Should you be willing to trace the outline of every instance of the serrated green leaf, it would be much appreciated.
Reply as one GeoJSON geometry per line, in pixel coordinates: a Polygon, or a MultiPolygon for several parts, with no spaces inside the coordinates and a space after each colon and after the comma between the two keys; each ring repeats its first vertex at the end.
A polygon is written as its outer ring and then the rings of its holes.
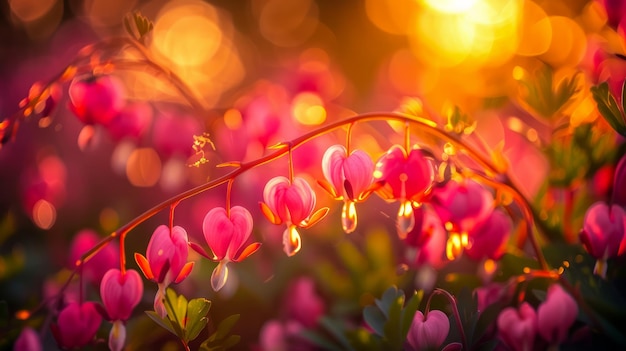
{"type": "Polygon", "coordinates": [[[410,298],[402,312],[402,337],[406,338],[407,335],[413,320],[413,318],[423,298],[424,292],[421,290],[415,292],[411,298],[410,298]]]}
{"type": "Polygon", "coordinates": [[[228,317],[221,321],[217,328],[216,332],[211,335],[208,340],[211,341],[215,341],[223,339],[228,335],[240,317],[239,313],[228,317]]]}
{"type": "Polygon", "coordinates": [[[211,306],[211,301],[203,298],[197,298],[189,301],[187,308],[185,323],[185,339],[188,341],[194,340],[204,328],[207,325],[208,321],[207,315],[211,306]]]}
{"type": "Polygon", "coordinates": [[[177,335],[177,333],[173,328],[171,323],[168,319],[164,319],[159,316],[155,311],[145,311],[146,314],[154,321],[162,327],[170,332],[175,335],[177,335]]]}

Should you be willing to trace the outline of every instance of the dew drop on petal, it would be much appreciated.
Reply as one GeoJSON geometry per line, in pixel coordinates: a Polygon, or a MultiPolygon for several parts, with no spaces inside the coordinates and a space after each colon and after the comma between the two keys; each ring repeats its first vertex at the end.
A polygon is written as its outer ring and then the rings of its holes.
{"type": "Polygon", "coordinates": [[[286,254],[290,257],[298,253],[301,247],[301,239],[295,225],[291,225],[283,232],[283,249],[286,254]]]}

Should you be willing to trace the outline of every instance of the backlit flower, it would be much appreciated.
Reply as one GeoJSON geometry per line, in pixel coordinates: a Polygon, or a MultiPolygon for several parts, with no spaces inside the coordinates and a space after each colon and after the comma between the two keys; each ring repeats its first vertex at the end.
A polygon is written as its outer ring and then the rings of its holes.
{"type": "Polygon", "coordinates": [[[532,351],[537,330],[537,322],[536,313],[532,306],[525,301],[517,309],[513,307],[508,307],[502,310],[498,316],[497,323],[500,337],[505,344],[511,349],[515,351],[532,351]]]}
{"type": "Polygon", "coordinates": [[[125,343],[126,332],[124,322],[129,319],[134,309],[141,300],[143,293],[143,283],[138,272],[134,270],[128,270],[124,273],[117,269],[111,269],[103,277],[100,287],[100,294],[108,319],[114,323],[109,335],[109,346],[110,350],[117,351],[121,350],[125,343]]]}
{"type": "Polygon", "coordinates": [[[371,193],[370,188],[373,178],[374,165],[369,155],[365,152],[361,150],[354,150],[348,155],[346,148],[341,145],[333,145],[327,149],[322,160],[322,167],[323,173],[328,183],[320,183],[335,199],[344,201],[342,213],[342,224],[343,230],[347,233],[353,232],[356,228],[357,222],[357,217],[355,207],[355,203],[362,201],[371,193]]]}
{"type": "Polygon", "coordinates": [[[139,267],[146,278],[157,283],[159,288],[156,295],[154,305],[157,312],[163,317],[166,313],[162,301],[166,288],[172,283],[179,283],[189,275],[193,267],[194,262],[187,262],[188,256],[188,238],[186,230],[179,226],[175,226],[171,229],[165,225],[160,225],[154,231],[147,248],[146,257],[136,252],[134,257],[139,267]]]}
{"type": "Polygon", "coordinates": [[[438,349],[443,343],[447,337],[450,327],[449,320],[446,314],[438,310],[430,310],[425,317],[421,311],[416,311],[411,325],[407,335],[407,341],[411,348],[416,351],[438,349]]]}
{"type": "Polygon", "coordinates": [[[558,284],[554,284],[548,288],[546,300],[537,308],[537,325],[539,334],[552,345],[558,345],[566,339],[569,329],[576,319],[578,312],[578,307],[574,299],[558,284]]]}
{"type": "Polygon", "coordinates": [[[584,218],[583,227],[580,233],[580,239],[583,245],[592,257],[597,259],[596,265],[593,272],[605,278],[606,272],[606,260],[615,256],[619,253],[620,245],[624,236],[624,232],[626,224],[626,211],[616,204],[610,205],[603,202],[595,202],[587,211],[584,218]]]}
{"type": "Polygon", "coordinates": [[[77,79],[72,82],[68,90],[70,99],[69,106],[70,110],[85,124],[95,124],[108,125],[124,106],[124,92],[123,83],[116,77],[109,75],[93,76],[83,79],[77,79]]]}
{"type": "Polygon", "coordinates": [[[328,208],[323,208],[313,213],[316,202],[316,197],[315,193],[307,182],[303,178],[295,177],[292,184],[286,177],[278,176],[270,180],[266,185],[264,189],[264,202],[260,203],[261,209],[263,213],[270,222],[274,224],[280,224],[285,223],[287,227],[283,234],[283,247],[284,251],[288,256],[292,256],[300,250],[301,246],[301,239],[296,227],[307,228],[313,225],[323,218],[328,211],[328,208]]]}
{"type": "Polygon", "coordinates": [[[504,253],[505,246],[512,229],[513,224],[509,216],[500,210],[494,210],[488,217],[469,231],[468,236],[469,243],[464,252],[471,258],[475,260],[488,259],[498,260],[504,253]]]}
{"type": "Polygon", "coordinates": [[[102,317],[99,313],[94,302],[86,302],[81,304],[73,302],[64,307],[58,315],[57,324],[51,324],[53,334],[59,346],[68,349],[77,348],[85,346],[92,341],[101,323],[102,317]]]}
{"type": "Polygon", "coordinates": [[[30,327],[25,327],[21,332],[15,343],[13,347],[13,351],[42,351],[43,349],[42,343],[38,334],[30,327]]]}
{"type": "Polygon", "coordinates": [[[226,282],[228,275],[227,263],[232,262],[238,262],[248,257],[259,249],[260,243],[256,242],[246,246],[245,245],[250,237],[253,226],[253,220],[249,211],[243,207],[239,206],[234,206],[227,213],[226,209],[220,207],[214,208],[207,213],[203,222],[203,229],[204,237],[206,241],[213,253],[213,257],[209,257],[214,261],[219,262],[212,274],[211,279],[212,288],[216,291],[220,290],[226,282]]]}
{"type": "Polygon", "coordinates": [[[400,201],[401,203],[397,218],[398,235],[402,238],[406,237],[406,234],[411,231],[414,225],[413,208],[413,202],[422,202],[425,197],[430,193],[433,185],[435,171],[434,165],[431,159],[427,157],[421,149],[414,148],[408,152],[401,146],[395,144],[377,161],[374,173],[374,180],[379,186],[377,193],[384,199],[390,201],[400,201]]]}

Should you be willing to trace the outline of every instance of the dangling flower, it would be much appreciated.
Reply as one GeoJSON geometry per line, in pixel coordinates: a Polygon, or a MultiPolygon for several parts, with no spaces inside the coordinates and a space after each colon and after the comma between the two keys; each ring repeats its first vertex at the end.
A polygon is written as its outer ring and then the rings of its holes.
{"type": "Polygon", "coordinates": [[[258,250],[261,244],[257,242],[244,246],[250,237],[253,226],[253,220],[249,211],[243,207],[239,206],[234,206],[227,213],[226,209],[220,207],[214,208],[207,213],[203,222],[203,229],[204,237],[206,241],[213,253],[213,257],[209,257],[202,249],[194,246],[194,248],[208,258],[218,263],[211,276],[211,286],[216,291],[220,290],[226,282],[228,275],[227,263],[232,262],[238,262],[248,257],[258,250]]]}
{"type": "Polygon", "coordinates": [[[606,263],[607,259],[617,256],[619,252],[621,243],[624,236],[626,217],[626,212],[619,206],[614,204],[610,206],[603,202],[595,202],[587,211],[584,217],[583,227],[579,235],[582,243],[591,256],[597,259],[594,271],[595,274],[605,277],[607,268],[606,263]]]}
{"type": "Polygon", "coordinates": [[[546,300],[538,307],[537,314],[537,325],[539,334],[552,345],[558,345],[566,339],[569,329],[575,321],[578,313],[578,307],[574,299],[558,284],[553,284],[548,289],[546,300]]]}
{"type": "Polygon", "coordinates": [[[361,150],[354,150],[348,155],[345,147],[341,145],[333,145],[327,149],[322,160],[322,167],[323,173],[328,183],[320,181],[320,185],[336,199],[344,201],[342,212],[342,224],[343,230],[347,233],[351,233],[356,229],[357,223],[357,217],[355,208],[355,204],[364,200],[369,196],[371,192],[370,188],[373,178],[374,164],[368,154],[361,150]]]}
{"type": "Polygon", "coordinates": [[[322,208],[313,213],[316,201],[316,197],[315,193],[307,182],[303,178],[295,177],[292,184],[287,178],[282,176],[278,176],[270,180],[266,185],[264,189],[264,202],[260,203],[261,209],[263,213],[270,222],[274,224],[280,224],[285,223],[287,227],[283,234],[283,247],[284,251],[288,256],[292,256],[300,250],[301,246],[301,239],[296,227],[308,228],[321,220],[328,213],[328,208],[322,208]]]}
{"type": "Polygon", "coordinates": [[[13,351],[42,351],[43,349],[42,343],[38,334],[30,327],[24,327],[21,332],[14,344],[13,351]]]}
{"type": "Polygon", "coordinates": [[[413,229],[408,233],[404,242],[410,247],[407,250],[407,259],[418,267],[427,264],[436,269],[440,269],[447,261],[444,257],[447,235],[444,227],[440,219],[432,207],[426,204],[414,209],[415,224],[413,229]]]}
{"type": "Polygon", "coordinates": [[[106,128],[111,136],[117,141],[126,138],[139,139],[148,128],[152,120],[153,114],[152,108],[149,104],[142,102],[136,102],[126,106],[114,117],[106,128]]]}
{"type": "Polygon", "coordinates": [[[86,302],[81,304],[74,302],[67,304],[58,315],[57,324],[51,324],[52,332],[59,346],[66,349],[79,348],[85,346],[92,341],[101,323],[102,317],[99,313],[94,302],[86,302]]]}
{"type": "Polygon", "coordinates": [[[497,320],[497,324],[500,336],[504,343],[514,351],[532,351],[537,330],[537,322],[536,313],[532,306],[525,302],[516,309],[513,307],[508,307],[502,310],[499,315],[497,320]]]}
{"type": "Polygon", "coordinates": [[[500,210],[494,210],[489,216],[470,230],[468,234],[469,245],[465,248],[465,253],[471,258],[475,260],[487,259],[498,260],[504,253],[505,246],[512,229],[512,222],[509,216],[500,210]]]}
{"type": "Polygon", "coordinates": [[[407,341],[409,345],[413,350],[417,351],[439,349],[447,337],[449,332],[450,327],[449,320],[446,314],[438,310],[430,310],[425,318],[424,314],[420,311],[416,311],[407,336],[407,341]]]}
{"type": "Polygon", "coordinates": [[[432,189],[435,172],[434,165],[431,159],[427,157],[421,149],[414,148],[408,153],[402,146],[394,145],[378,160],[374,173],[374,179],[380,187],[376,191],[384,200],[401,202],[397,218],[398,233],[401,238],[405,238],[408,232],[412,230],[414,225],[413,202],[422,202],[432,189]]]}
{"type": "Polygon", "coordinates": [[[69,108],[84,124],[95,124],[108,125],[116,116],[124,106],[124,90],[122,82],[116,77],[109,75],[103,75],[101,76],[91,76],[85,79],[77,79],[72,82],[68,91],[70,99],[69,108]]]}
{"type": "MultiPolygon", "coordinates": [[[[95,254],[87,261],[83,265],[80,272],[87,280],[95,285],[100,284],[102,278],[108,270],[119,266],[119,257],[117,243],[110,243],[95,254]]],[[[71,270],[76,267],[76,263],[82,255],[95,246],[101,239],[94,230],[86,229],[78,232],[72,240],[69,257],[68,266],[71,270]]]]}
{"type": "Polygon", "coordinates": [[[124,324],[130,317],[133,310],[140,301],[143,294],[143,283],[138,272],[134,270],[128,270],[124,273],[117,269],[111,269],[103,277],[100,287],[100,295],[107,315],[107,319],[114,323],[109,336],[109,349],[115,351],[119,351],[124,347],[126,333],[124,324]]]}
{"type": "Polygon", "coordinates": [[[146,278],[158,284],[158,289],[154,303],[155,310],[162,317],[166,316],[166,311],[162,301],[167,287],[172,283],[179,283],[185,279],[190,273],[194,264],[193,262],[187,262],[188,256],[188,238],[186,230],[179,226],[175,226],[171,229],[165,225],[161,225],[155,229],[148,245],[145,257],[137,252],[134,256],[139,267],[146,278]]]}

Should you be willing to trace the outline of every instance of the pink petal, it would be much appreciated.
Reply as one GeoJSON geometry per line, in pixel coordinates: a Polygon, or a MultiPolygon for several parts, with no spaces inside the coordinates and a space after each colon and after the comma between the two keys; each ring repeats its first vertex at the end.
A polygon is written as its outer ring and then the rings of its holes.
{"type": "Polygon", "coordinates": [[[345,178],[343,175],[343,163],[346,157],[346,150],[344,146],[340,145],[333,145],[326,150],[322,159],[322,169],[325,179],[334,187],[336,194],[343,194],[343,182],[345,178]]]}

